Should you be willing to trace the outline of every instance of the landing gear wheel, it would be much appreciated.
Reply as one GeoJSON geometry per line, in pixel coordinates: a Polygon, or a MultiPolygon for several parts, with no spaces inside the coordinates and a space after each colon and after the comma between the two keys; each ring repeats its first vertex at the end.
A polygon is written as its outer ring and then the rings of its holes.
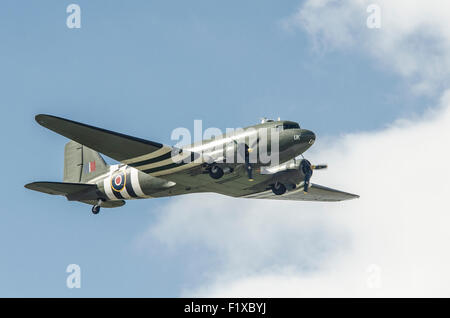
{"type": "Polygon", "coordinates": [[[92,213],[94,214],[98,214],[100,211],[100,206],[98,205],[94,205],[92,208],[92,213]]]}
{"type": "Polygon", "coordinates": [[[281,183],[277,182],[272,186],[272,190],[275,195],[281,195],[285,193],[286,191],[286,187],[281,183]]]}
{"type": "Polygon", "coordinates": [[[219,167],[216,165],[214,165],[210,167],[209,173],[210,177],[214,179],[219,179],[224,175],[224,171],[219,167]]]}

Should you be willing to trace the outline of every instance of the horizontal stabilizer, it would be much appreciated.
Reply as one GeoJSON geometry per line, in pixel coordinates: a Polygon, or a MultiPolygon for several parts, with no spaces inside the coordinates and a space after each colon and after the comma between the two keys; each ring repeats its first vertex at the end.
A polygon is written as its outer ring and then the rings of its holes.
{"type": "Polygon", "coordinates": [[[303,193],[303,187],[297,187],[297,189],[287,192],[282,195],[276,195],[270,190],[265,191],[244,196],[245,198],[266,199],[281,200],[304,201],[341,201],[359,198],[359,196],[354,194],[349,193],[338,190],[315,184],[311,184],[309,188],[307,193],[303,193]]]}
{"type": "MultiPolygon", "coordinates": [[[[77,201],[91,205],[97,204],[99,198],[106,200],[98,190],[96,184],[69,183],[61,182],[34,182],[26,185],[25,184],[25,188],[36,191],[48,194],[57,195],[61,195],[66,196],[68,200],[73,201],[77,201]]],[[[119,207],[125,204],[125,200],[118,200],[114,201],[103,201],[101,204],[102,207],[109,208],[119,207]]]]}
{"type": "Polygon", "coordinates": [[[66,196],[70,200],[95,200],[99,198],[99,193],[95,184],[68,183],[60,182],[33,182],[24,186],[31,190],[53,195],[62,195],[66,196]]]}

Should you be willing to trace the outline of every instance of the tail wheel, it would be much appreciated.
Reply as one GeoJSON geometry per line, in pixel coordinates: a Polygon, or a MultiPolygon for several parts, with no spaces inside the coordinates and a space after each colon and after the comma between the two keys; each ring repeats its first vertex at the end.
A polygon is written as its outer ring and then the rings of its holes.
{"type": "Polygon", "coordinates": [[[275,195],[281,195],[285,193],[286,191],[286,187],[281,183],[277,182],[272,186],[272,190],[275,195]]]}
{"type": "Polygon", "coordinates": [[[94,205],[92,208],[92,213],[94,214],[98,214],[100,211],[100,206],[98,205],[94,205]]]}

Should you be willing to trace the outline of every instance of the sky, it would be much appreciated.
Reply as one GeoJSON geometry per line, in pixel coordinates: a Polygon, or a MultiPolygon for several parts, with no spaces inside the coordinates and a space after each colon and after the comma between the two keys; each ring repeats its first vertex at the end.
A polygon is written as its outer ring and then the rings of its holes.
{"type": "Polygon", "coordinates": [[[450,109],[450,5],[443,1],[366,1],[362,0],[250,1],[75,1],[2,1],[0,5],[0,105],[4,120],[1,126],[2,160],[7,187],[0,211],[0,297],[140,297],[227,296],[450,296],[448,213],[449,169],[450,109]],[[51,114],[170,145],[172,130],[180,126],[193,130],[194,120],[201,119],[205,127],[232,128],[253,125],[263,117],[294,120],[317,134],[317,141],[305,155],[316,163],[328,162],[329,169],[315,173],[312,181],[361,195],[361,199],[340,203],[272,202],[234,199],[212,194],[205,194],[129,202],[122,208],[106,210],[94,216],[87,205],[27,190],[22,185],[34,181],[62,181],[63,149],[66,139],[38,125],[33,118],[38,113],[51,114]],[[81,7],[81,29],[68,29],[66,7],[73,2],[81,7]],[[66,288],[67,265],[78,264],[81,269],[81,288],[66,288]],[[375,3],[380,7],[381,28],[367,28],[368,6],[375,3]]]}

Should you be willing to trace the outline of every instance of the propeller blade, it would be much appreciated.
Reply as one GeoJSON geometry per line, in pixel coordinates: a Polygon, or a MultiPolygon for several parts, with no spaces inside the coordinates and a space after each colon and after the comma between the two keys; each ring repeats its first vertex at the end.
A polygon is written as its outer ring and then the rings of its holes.
{"type": "Polygon", "coordinates": [[[309,186],[311,175],[312,177],[312,172],[311,174],[305,175],[304,184],[304,192],[305,194],[308,193],[309,186]]]}
{"type": "Polygon", "coordinates": [[[253,146],[257,146],[259,139],[251,146],[253,147],[250,147],[246,144],[237,144],[236,140],[235,142],[238,147],[238,153],[240,152],[239,147],[244,147],[245,165],[245,169],[247,172],[249,182],[250,181],[254,181],[253,176],[253,166],[250,162],[250,153],[254,151],[254,150],[253,146]]]}
{"type": "Polygon", "coordinates": [[[253,168],[251,163],[250,162],[250,156],[249,154],[254,150],[246,145],[245,146],[245,167],[247,171],[249,181],[254,181],[253,176],[253,168]]]}
{"type": "Polygon", "coordinates": [[[329,168],[328,167],[326,164],[322,164],[320,165],[312,165],[311,167],[313,170],[317,170],[329,168]]]}
{"type": "Polygon", "coordinates": [[[248,176],[248,180],[250,181],[254,181],[253,177],[252,176],[253,172],[253,168],[251,164],[250,163],[246,163],[246,168],[248,176]]]}
{"type": "Polygon", "coordinates": [[[309,184],[311,177],[313,173],[313,167],[309,161],[305,159],[303,159],[300,164],[299,168],[300,168],[304,175],[304,185],[303,183],[304,188],[304,192],[305,194],[308,193],[309,184]]]}

